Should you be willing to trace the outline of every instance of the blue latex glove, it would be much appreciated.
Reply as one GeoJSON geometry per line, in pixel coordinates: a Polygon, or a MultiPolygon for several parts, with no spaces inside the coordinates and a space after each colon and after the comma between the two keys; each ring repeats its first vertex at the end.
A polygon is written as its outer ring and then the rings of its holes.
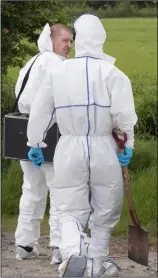
{"type": "Polygon", "coordinates": [[[120,162],[121,162],[121,166],[127,166],[130,162],[130,161],[133,156],[133,150],[134,149],[125,147],[125,154],[119,153],[117,155],[120,162]]]}
{"type": "Polygon", "coordinates": [[[31,160],[36,167],[39,168],[40,168],[41,164],[45,163],[44,162],[44,158],[43,156],[42,149],[40,148],[31,148],[28,153],[28,157],[30,161],[31,160]]]}

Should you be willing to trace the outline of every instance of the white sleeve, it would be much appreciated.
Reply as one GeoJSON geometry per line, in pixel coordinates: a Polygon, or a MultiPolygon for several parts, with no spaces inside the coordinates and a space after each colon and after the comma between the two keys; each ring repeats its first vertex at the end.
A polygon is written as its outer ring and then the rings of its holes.
{"type": "Polygon", "coordinates": [[[114,127],[119,128],[119,129],[127,134],[127,141],[125,145],[127,147],[133,148],[134,144],[134,127],[137,121],[137,116],[135,112],[135,108],[132,89],[130,80],[128,78],[125,74],[115,67],[115,68],[111,70],[107,79],[107,85],[108,89],[111,99],[111,107],[110,112],[113,118],[113,123],[114,127]]]}
{"type": "Polygon", "coordinates": [[[31,106],[30,115],[27,128],[27,134],[28,140],[27,145],[31,147],[45,147],[47,146],[44,142],[47,132],[52,125],[54,124],[55,120],[55,111],[53,93],[53,87],[52,78],[51,74],[47,73],[38,93],[37,94],[31,106]]]}

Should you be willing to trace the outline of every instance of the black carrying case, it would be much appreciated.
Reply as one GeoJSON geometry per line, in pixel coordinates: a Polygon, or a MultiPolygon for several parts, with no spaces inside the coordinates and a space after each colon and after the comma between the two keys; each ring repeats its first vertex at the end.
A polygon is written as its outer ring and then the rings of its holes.
{"type": "MultiPolygon", "coordinates": [[[[27,140],[28,142],[27,133],[27,127],[29,115],[27,114],[23,114],[16,112],[5,115],[4,120],[3,141],[3,156],[6,158],[13,159],[28,160],[28,154],[30,147],[27,146],[27,140]]],[[[53,162],[53,158],[56,145],[60,136],[58,128],[56,123],[48,130],[47,135],[44,141],[47,145],[47,147],[42,149],[44,157],[45,162],[53,162]]]]}
{"type": "MultiPolygon", "coordinates": [[[[41,53],[39,54],[38,54],[28,70],[25,76],[19,93],[13,108],[13,112],[8,114],[4,116],[3,135],[3,157],[6,158],[13,159],[28,160],[28,154],[30,147],[27,146],[27,140],[28,142],[27,133],[27,126],[28,122],[29,114],[23,114],[19,112],[15,112],[20,96],[25,87],[29,77],[30,71],[33,65],[36,60],[42,53],[41,53]]],[[[45,162],[49,162],[52,163],[56,145],[59,139],[60,135],[57,124],[55,123],[48,131],[46,137],[44,141],[47,145],[47,147],[42,149],[43,151],[44,158],[45,162]]]]}

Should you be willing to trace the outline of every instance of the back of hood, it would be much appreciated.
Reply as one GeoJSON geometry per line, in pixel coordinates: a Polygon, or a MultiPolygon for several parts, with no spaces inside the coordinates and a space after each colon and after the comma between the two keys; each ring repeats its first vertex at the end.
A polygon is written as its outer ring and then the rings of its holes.
{"type": "Polygon", "coordinates": [[[75,56],[78,57],[88,56],[92,57],[106,60],[107,62],[114,63],[116,59],[106,54],[104,54],[103,49],[103,45],[105,41],[106,37],[106,32],[101,22],[98,17],[88,14],[86,14],[81,16],[76,20],[74,24],[74,28],[76,33],[75,40],[75,56]]]}

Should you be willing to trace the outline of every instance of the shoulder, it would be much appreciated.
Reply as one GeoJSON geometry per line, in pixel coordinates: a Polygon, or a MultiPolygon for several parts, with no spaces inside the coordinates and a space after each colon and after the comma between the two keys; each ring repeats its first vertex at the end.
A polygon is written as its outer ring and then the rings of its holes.
{"type": "Polygon", "coordinates": [[[115,77],[121,79],[127,80],[130,81],[129,78],[124,72],[114,65],[112,65],[110,66],[109,64],[108,69],[108,76],[115,77]]]}
{"type": "Polygon", "coordinates": [[[117,67],[115,66],[114,70],[113,70],[115,75],[116,75],[118,78],[123,79],[130,82],[130,80],[128,76],[122,71],[117,67]]]}
{"type": "Polygon", "coordinates": [[[62,61],[60,57],[54,53],[52,52],[44,52],[39,56],[40,57],[36,59],[38,60],[39,58],[39,63],[44,66],[48,64],[55,64],[59,63],[59,65],[62,61]]]}
{"type": "MultiPolygon", "coordinates": [[[[37,57],[37,55],[36,54],[37,59],[34,57],[36,56],[32,57],[37,60],[35,61],[35,62],[31,71],[38,72],[43,71],[45,72],[50,71],[56,69],[56,67],[60,65],[62,62],[61,58],[59,56],[52,52],[45,52],[47,51],[43,52],[37,57]]],[[[32,60],[33,62],[33,59],[32,60]]]]}
{"type": "Polygon", "coordinates": [[[59,56],[53,52],[51,52],[45,51],[41,53],[41,58],[42,56],[44,60],[45,59],[57,60],[61,61],[61,60],[60,56],[59,56]]]}
{"type": "Polygon", "coordinates": [[[103,60],[99,60],[99,67],[101,71],[101,73],[103,80],[107,80],[105,79],[110,75],[114,73],[116,67],[111,63],[110,63],[107,61],[103,60]]]}
{"type": "Polygon", "coordinates": [[[53,63],[61,63],[61,58],[57,55],[55,53],[51,52],[43,51],[45,52],[42,52],[36,55],[29,60],[23,68],[28,67],[34,62],[32,61],[36,61],[34,63],[35,66],[40,66],[38,65],[45,66],[48,64],[53,63]]]}
{"type": "Polygon", "coordinates": [[[112,64],[106,61],[102,60],[100,61],[101,65],[101,72],[103,80],[111,79],[112,80],[116,80],[116,79],[121,81],[121,80],[126,82],[130,82],[130,80],[128,76],[122,71],[119,68],[112,64]]]}

